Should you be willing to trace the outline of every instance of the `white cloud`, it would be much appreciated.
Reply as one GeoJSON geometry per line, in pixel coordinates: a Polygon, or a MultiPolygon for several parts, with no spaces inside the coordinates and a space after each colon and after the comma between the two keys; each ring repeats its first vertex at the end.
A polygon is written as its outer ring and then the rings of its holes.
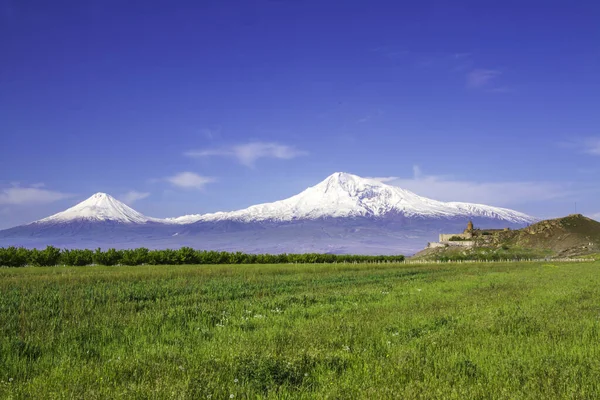
{"type": "Polygon", "coordinates": [[[252,142],[247,144],[235,145],[230,147],[218,149],[196,150],[186,152],[185,155],[191,157],[226,156],[236,158],[241,164],[252,167],[258,159],[264,158],[291,159],[300,156],[306,155],[309,153],[298,150],[293,147],[276,143],[256,142],[252,142]]]}
{"type": "Polygon", "coordinates": [[[456,179],[450,176],[441,176],[425,175],[418,166],[414,166],[412,178],[399,178],[393,177],[371,178],[412,191],[419,195],[441,201],[459,201],[499,206],[504,206],[549,200],[556,198],[566,197],[571,194],[564,185],[550,182],[530,182],[526,181],[498,182],[478,182],[456,179]]]}
{"type": "Polygon", "coordinates": [[[221,127],[213,129],[209,128],[207,128],[201,129],[200,132],[206,139],[211,140],[215,139],[221,135],[221,127]]]}
{"type": "Polygon", "coordinates": [[[399,177],[391,176],[389,177],[366,177],[366,179],[369,179],[381,182],[382,183],[390,183],[400,179],[399,177]]]}
{"type": "Polygon", "coordinates": [[[600,137],[591,137],[584,139],[582,142],[582,147],[584,152],[588,154],[600,156],[600,137]]]}
{"type": "Polygon", "coordinates": [[[600,212],[597,213],[586,215],[590,218],[595,220],[600,221],[600,212]]]}
{"type": "Polygon", "coordinates": [[[133,190],[126,193],[120,197],[123,202],[127,204],[132,204],[137,201],[146,198],[150,196],[150,192],[140,192],[133,190]]]}
{"type": "Polygon", "coordinates": [[[564,141],[557,143],[558,146],[569,149],[573,149],[582,153],[593,155],[600,156],[600,136],[591,136],[589,137],[581,137],[564,141]]]}
{"type": "Polygon", "coordinates": [[[367,114],[357,120],[356,123],[362,124],[381,116],[384,115],[384,111],[380,109],[379,109],[375,111],[367,114]]]}
{"type": "Polygon", "coordinates": [[[73,196],[70,194],[44,189],[43,189],[41,184],[37,184],[29,187],[13,187],[2,189],[0,189],[0,205],[26,205],[50,203],[71,197],[73,196]]]}
{"type": "Polygon", "coordinates": [[[502,74],[499,70],[485,69],[474,69],[467,74],[467,86],[471,88],[481,88],[486,86],[492,82],[496,78],[502,74]]]}
{"type": "Polygon", "coordinates": [[[166,178],[167,181],[176,186],[184,188],[192,188],[199,189],[203,188],[206,184],[214,182],[215,178],[202,176],[192,172],[182,172],[173,176],[166,178]]]}

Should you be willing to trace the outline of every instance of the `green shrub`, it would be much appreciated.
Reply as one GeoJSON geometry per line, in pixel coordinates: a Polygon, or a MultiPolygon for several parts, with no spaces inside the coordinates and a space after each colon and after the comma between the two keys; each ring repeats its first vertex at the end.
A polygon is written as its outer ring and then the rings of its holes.
{"type": "Polygon", "coordinates": [[[451,237],[450,236],[449,241],[462,241],[471,240],[460,236],[456,236],[456,235],[451,237]]]}
{"type": "Polygon", "coordinates": [[[0,248],[0,266],[17,267],[22,267],[28,264],[29,256],[29,250],[22,247],[17,248],[17,247],[12,246],[7,248],[0,248]]]}
{"type": "Polygon", "coordinates": [[[65,265],[82,266],[96,264],[108,266],[117,265],[139,265],[143,264],[160,265],[206,264],[272,264],[295,263],[343,263],[376,262],[401,262],[405,259],[403,255],[389,256],[344,255],[310,253],[304,254],[250,254],[239,252],[200,251],[189,247],[183,247],[177,250],[168,249],[160,250],[149,250],[145,248],[140,248],[124,250],[117,250],[113,248],[104,251],[99,248],[94,251],[85,249],[61,250],[52,246],[42,250],[10,247],[6,248],[0,248],[0,265],[17,267],[29,264],[36,266],[51,266],[59,264],[65,265]]]}
{"type": "Polygon", "coordinates": [[[80,266],[84,266],[93,264],[94,260],[94,253],[90,250],[82,250],[76,249],[72,250],[64,249],[61,253],[60,263],[64,265],[80,266]]]}
{"type": "Polygon", "coordinates": [[[104,252],[103,253],[99,247],[94,254],[94,263],[102,265],[109,266],[116,265],[120,263],[122,258],[122,252],[112,248],[104,252]]]}
{"type": "Polygon", "coordinates": [[[42,250],[33,249],[29,251],[29,264],[36,266],[54,266],[58,264],[61,254],[60,250],[58,248],[51,246],[47,246],[46,249],[42,250]]]}
{"type": "Polygon", "coordinates": [[[130,265],[130,266],[143,264],[148,263],[149,259],[149,250],[146,248],[136,248],[138,249],[121,250],[121,263],[125,265],[130,265]]]}

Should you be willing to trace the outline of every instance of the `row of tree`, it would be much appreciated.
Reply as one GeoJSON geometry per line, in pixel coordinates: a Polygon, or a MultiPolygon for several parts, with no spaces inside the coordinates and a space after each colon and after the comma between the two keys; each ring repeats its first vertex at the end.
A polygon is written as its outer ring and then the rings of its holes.
{"type": "Polygon", "coordinates": [[[70,265],[74,266],[101,265],[109,266],[116,265],[140,265],[144,264],[157,265],[206,264],[266,264],[289,263],[334,263],[375,262],[400,262],[404,260],[404,255],[388,256],[345,255],[309,253],[305,254],[248,254],[240,252],[227,252],[195,250],[189,247],[183,247],[177,250],[168,249],[162,250],[150,250],[146,248],[123,250],[109,249],[104,251],[99,248],[94,251],[90,250],[68,249],[61,250],[49,245],[46,249],[42,250],[19,247],[0,248],[0,266],[19,267],[30,265],[39,266],[70,265]]]}

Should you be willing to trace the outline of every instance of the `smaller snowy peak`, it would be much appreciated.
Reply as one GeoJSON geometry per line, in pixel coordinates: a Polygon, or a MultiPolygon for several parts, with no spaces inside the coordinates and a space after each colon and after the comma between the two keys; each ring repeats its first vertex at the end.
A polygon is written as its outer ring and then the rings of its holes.
{"type": "Polygon", "coordinates": [[[110,221],[115,222],[133,224],[139,224],[154,221],[154,219],[147,217],[124,204],[113,197],[105,193],[97,193],[82,202],[64,211],[35,222],[38,223],[60,223],[76,221],[101,221],[106,222],[110,221]]]}

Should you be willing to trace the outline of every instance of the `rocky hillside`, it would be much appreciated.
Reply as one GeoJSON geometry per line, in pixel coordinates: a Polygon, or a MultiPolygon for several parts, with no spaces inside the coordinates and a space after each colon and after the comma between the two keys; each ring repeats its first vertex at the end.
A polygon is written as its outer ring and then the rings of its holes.
{"type": "Polygon", "coordinates": [[[515,246],[525,248],[545,250],[549,250],[558,256],[566,256],[579,255],[600,252],[600,222],[595,221],[580,214],[574,214],[566,217],[555,219],[542,221],[525,228],[500,236],[501,245],[515,246]]]}
{"type": "Polygon", "coordinates": [[[482,236],[479,240],[475,240],[476,245],[473,249],[455,248],[444,248],[426,249],[416,254],[414,258],[421,258],[434,259],[479,257],[486,254],[501,254],[510,259],[509,255],[567,257],[579,256],[596,253],[600,253],[600,222],[595,221],[580,214],[575,214],[561,218],[542,221],[518,230],[497,232],[490,236],[482,236]]]}

